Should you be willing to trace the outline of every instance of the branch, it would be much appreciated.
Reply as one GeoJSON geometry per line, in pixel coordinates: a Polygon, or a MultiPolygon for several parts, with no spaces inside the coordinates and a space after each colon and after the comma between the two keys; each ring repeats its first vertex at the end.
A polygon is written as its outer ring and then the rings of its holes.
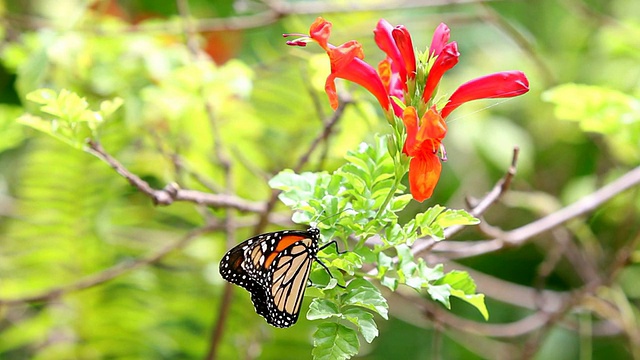
{"type": "Polygon", "coordinates": [[[586,214],[590,212],[619,194],[631,188],[640,184],[640,167],[636,167],[619,178],[568,206],[530,223],[510,231],[503,232],[494,239],[457,244],[453,242],[440,242],[432,246],[434,251],[452,252],[447,256],[451,259],[469,257],[496,251],[508,247],[521,246],[530,239],[543,233],[549,231],[570,220],[586,214]]]}
{"type": "MultiPolygon", "coordinates": [[[[509,188],[516,173],[516,169],[519,153],[519,148],[514,146],[511,164],[503,178],[498,181],[487,195],[473,206],[473,208],[468,212],[475,217],[479,217],[489,208],[498,201],[501,197],[509,188]]],[[[431,250],[438,242],[429,237],[422,241],[416,242],[412,248],[412,252],[415,256],[419,256],[424,252],[431,250]]],[[[448,239],[465,228],[464,226],[458,225],[447,228],[444,232],[445,239],[448,239]]]]}
{"type": "Polygon", "coordinates": [[[519,228],[504,233],[501,238],[507,245],[514,246],[520,246],[530,238],[552,229],[574,218],[581,216],[590,212],[619,194],[639,184],[640,184],[640,165],[619,178],[568,206],[560,210],[519,228]]]}
{"type": "Polygon", "coordinates": [[[170,253],[185,246],[195,238],[218,227],[212,225],[193,230],[176,242],[168,244],[155,253],[143,258],[132,261],[123,262],[96,274],[90,275],[83,278],[74,283],[54,288],[38,294],[11,299],[0,299],[0,305],[12,306],[27,303],[52,301],[66,294],[95,286],[106,282],[146,265],[157,262],[170,253]]]}
{"type": "Polygon", "coordinates": [[[155,205],[169,205],[176,201],[185,201],[208,206],[223,208],[232,208],[240,211],[260,213],[264,211],[265,205],[261,202],[253,202],[228,194],[214,194],[193,190],[180,189],[177,184],[172,183],[160,190],[152,188],[148,183],[129,171],[119,162],[105,151],[100,143],[91,139],[88,142],[89,148],[86,150],[107,163],[119,174],[123,177],[133,186],[152,199],[155,205]]]}

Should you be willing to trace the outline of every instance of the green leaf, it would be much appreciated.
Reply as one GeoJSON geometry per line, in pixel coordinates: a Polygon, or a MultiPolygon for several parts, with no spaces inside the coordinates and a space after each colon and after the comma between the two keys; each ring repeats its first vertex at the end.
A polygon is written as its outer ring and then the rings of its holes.
{"type": "Polygon", "coordinates": [[[454,289],[461,291],[465,294],[469,295],[471,294],[475,294],[476,290],[476,285],[474,281],[466,271],[452,270],[439,280],[437,284],[448,284],[454,289]]]}
{"type": "Polygon", "coordinates": [[[322,319],[326,319],[335,316],[340,316],[340,312],[337,305],[333,302],[329,300],[325,299],[314,298],[311,303],[308,310],[307,315],[307,319],[312,320],[322,319]]]}
{"type": "Polygon", "coordinates": [[[282,192],[279,196],[279,199],[287,206],[295,208],[307,203],[314,195],[314,191],[316,184],[321,176],[329,175],[325,173],[308,173],[297,174],[288,169],[282,171],[272,178],[268,183],[271,188],[282,190],[282,192]]]}
{"type": "Polygon", "coordinates": [[[365,279],[359,278],[350,282],[347,287],[347,294],[344,300],[344,304],[357,306],[369,309],[374,311],[381,315],[384,319],[388,319],[388,305],[386,300],[375,286],[365,279]]]}
{"type": "Polygon", "coordinates": [[[377,265],[378,274],[379,276],[383,276],[387,271],[389,269],[393,266],[393,258],[388,256],[383,252],[379,252],[381,253],[378,253],[377,265]]]}
{"type": "Polygon", "coordinates": [[[378,336],[379,332],[376,324],[371,313],[367,312],[362,309],[356,308],[352,308],[345,311],[343,315],[349,321],[357,325],[366,342],[370,343],[378,336]]]}
{"type": "Polygon", "coordinates": [[[26,114],[18,118],[18,122],[50,135],[78,149],[83,149],[87,138],[97,138],[97,130],[107,117],[117,110],[122,105],[122,100],[117,98],[112,101],[105,101],[100,104],[101,111],[90,111],[88,102],[77,94],[64,89],[57,93],[50,89],[38,89],[27,94],[26,99],[41,105],[39,110],[46,115],[42,116],[26,114]]]}
{"type": "Polygon", "coordinates": [[[459,210],[447,209],[436,218],[435,224],[436,224],[444,229],[452,226],[459,225],[474,225],[480,223],[480,220],[474,217],[465,210],[459,210]]]}
{"type": "Polygon", "coordinates": [[[335,258],[335,259],[331,261],[331,265],[337,267],[345,272],[350,275],[354,275],[355,271],[361,268],[363,263],[363,258],[358,254],[354,252],[348,252],[340,255],[335,258]]]}
{"type": "Polygon", "coordinates": [[[442,285],[430,285],[426,288],[428,293],[432,299],[441,303],[449,310],[451,306],[449,298],[451,294],[451,288],[447,283],[442,285]]]}
{"type": "Polygon", "coordinates": [[[313,358],[317,360],[346,360],[357,354],[360,346],[356,331],[343,325],[335,323],[324,323],[319,325],[314,335],[314,348],[312,352],[313,358]]]}
{"type": "Polygon", "coordinates": [[[419,227],[423,227],[425,228],[430,226],[440,214],[442,212],[447,208],[439,205],[436,205],[426,210],[424,213],[416,215],[415,219],[416,223],[419,227]]]}
{"type": "Polygon", "coordinates": [[[409,204],[412,199],[412,195],[410,194],[402,194],[404,195],[397,196],[392,199],[391,202],[390,206],[392,211],[397,212],[402,210],[409,204]]]}
{"type": "MultiPolygon", "coordinates": [[[[456,225],[473,225],[479,223],[479,220],[472,216],[464,210],[459,210],[447,209],[437,204],[422,214],[418,214],[415,218],[415,224],[420,228],[422,236],[430,236],[437,241],[444,239],[444,229],[456,225]]],[[[410,229],[406,229],[406,233],[410,233],[410,229]]],[[[413,226],[410,222],[407,226],[413,226]]]]}
{"type": "Polygon", "coordinates": [[[394,291],[398,288],[399,283],[398,279],[394,277],[384,276],[383,276],[381,280],[381,284],[386,287],[393,291],[394,291]]]}
{"type": "Polygon", "coordinates": [[[437,281],[438,284],[442,284],[450,286],[450,294],[463,300],[478,309],[485,319],[487,321],[489,316],[484,299],[484,294],[476,294],[476,284],[469,274],[465,271],[453,270],[437,281]]]}
{"type": "Polygon", "coordinates": [[[484,294],[477,294],[469,295],[460,290],[452,289],[451,291],[451,295],[456,297],[470,304],[476,308],[481,313],[485,320],[489,320],[489,314],[484,299],[485,299],[484,294]]]}

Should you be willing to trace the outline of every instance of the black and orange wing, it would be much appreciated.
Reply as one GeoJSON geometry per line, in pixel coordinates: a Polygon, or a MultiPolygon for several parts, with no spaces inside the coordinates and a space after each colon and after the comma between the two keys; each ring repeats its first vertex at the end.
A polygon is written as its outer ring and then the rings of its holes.
{"type": "Polygon", "coordinates": [[[220,272],[223,278],[248,290],[257,313],[265,318],[269,324],[278,327],[289,327],[297,321],[312,262],[318,251],[319,230],[312,228],[307,231],[283,231],[258,235],[238,245],[225,254],[220,264],[220,272]]]}

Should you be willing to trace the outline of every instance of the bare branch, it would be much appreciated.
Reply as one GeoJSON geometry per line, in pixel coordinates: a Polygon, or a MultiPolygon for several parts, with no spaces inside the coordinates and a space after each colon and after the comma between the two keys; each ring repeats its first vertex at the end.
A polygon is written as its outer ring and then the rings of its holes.
{"type": "Polygon", "coordinates": [[[549,231],[570,220],[588,213],[592,211],[615,196],[631,188],[640,184],[640,167],[637,167],[614,181],[568,206],[523,226],[510,231],[503,232],[500,236],[493,239],[473,242],[466,242],[460,246],[445,242],[440,242],[432,246],[434,251],[454,251],[447,257],[452,258],[469,257],[491,252],[507,247],[521,246],[530,239],[545,232],[549,231]]]}
{"type": "Polygon", "coordinates": [[[176,201],[185,201],[213,207],[226,208],[233,208],[240,211],[262,213],[265,207],[263,202],[253,202],[227,194],[214,194],[191,190],[181,189],[175,184],[170,184],[162,190],[154,189],[146,182],[136,175],[127,170],[124,166],[109,154],[107,153],[99,142],[90,139],[88,142],[89,147],[87,150],[91,153],[107,163],[119,174],[123,177],[133,186],[152,199],[155,205],[169,205],[176,201]]]}
{"type": "MultiPolygon", "coordinates": [[[[475,204],[469,213],[476,217],[480,217],[487,209],[497,202],[500,198],[509,188],[512,180],[516,173],[516,169],[519,153],[519,148],[514,146],[511,165],[502,179],[498,181],[489,193],[481,200],[475,204]]],[[[424,252],[429,250],[437,244],[431,237],[419,242],[416,242],[412,248],[412,252],[415,256],[419,256],[424,252]]],[[[463,229],[465,226],[453,226],[445,229],[445,238],[449,238],[463,229]]]]}
{"type": "Polygon", "coordinates": [[[96,274],[87,276],[74,283],[54,288],[38,294],[11,299],[0,299],[0,305],[12,306],[27,303],[52,301],[66,294],[78,291],[99,285],[146,265],[157,262],[170,253],[185,246],[199,236],[212,230],[218,226],[207,226],[192,231],[177,241],[166,245],[156,252],[146,257],[131,261],[123,262],[96,274]]]}
{"type": "Polygon", "coordinates": [[[590,212],[619,194],[639,184],[640,184],[640,165],[619,178],[599,189],[591,194],[584,197],[572,204],[560,210],[519,228],[503,233],[502,241],[511,246],[519,246],[532,237],[552,229],[574,218],[581,216],[590,212]]]}

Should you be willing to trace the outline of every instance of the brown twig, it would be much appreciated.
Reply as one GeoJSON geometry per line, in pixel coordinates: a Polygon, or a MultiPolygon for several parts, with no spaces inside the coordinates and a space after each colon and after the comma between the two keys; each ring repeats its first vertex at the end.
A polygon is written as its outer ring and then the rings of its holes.
{"type": "Polygon", "coordinates": [[[170,184],[165,188],[160,190],[152,188],[149,184],[136,175],[127,170],[122,164],[105,151],[101,144],[94,140],[88,140],[88,151],[107,163],[131,184],[144,194],[151,198],[155,205],[169,205],[176,201],[185,201],[208,206],[222,208],[233,208],[245,212],[249,212],[262,213],[265,208],[264,203],[245,200],[229,194],[214,194],[193,190],[181,189],[175,184],[170,184]]]}
{"type": "Polygon", "coordinates": [[[12,299],[0,299],[0,305],[11,306],[27,303],[42,302],[47,302],[52,301],[66,294],[95,286],[109,281],[141,267],[147,265],[157,262],[170,253],[185,246],[197,237],[218,227],[210,225],[192,231],[177,241],[166,245],[156,252],[148,256],[132,261],[123,262],[112,267],[95,274],[87,276],[73,283],[48,290],[41,293],[12,299]]]}
{"type": "Polygon", "coordinates": [[[502,232],[500,236],[494,239],[472,242],[462,246],[453,245],[453,243],[440,242],[433,246],[433,251],[452,251],[448,258],[458,258],[474,256],[496,251],[504,248],[521,246],[530,239],[543,233],[551,230],[572,219],[585,215],[624,191],[640,184],[640,166],[631,170],[619,178],[568,206],[532,222],[513,230],[502,232]]]}
{"type": "MultiPolygon", "coordinates": [[[[515,176],[519,153],[519,148],[514,146],[511,164],[503,178],[496,183],[490,192],[483,197],[479,202],[477,202],[469,212],[472,215],[479,218],[486,210],[498,201],[503,194],[507,191],[511,184],[513,177],[515,176]]],[[[419,256],[423,253],[432,249],[437,243],[436,241],[429,237],[422,241],[416,242],[412,248],[412,252],[415,256],[419,256]]],[[[444,233],[447,239],[462,230],[465,226],[453,226],[446,229],[444,233]]]]}

